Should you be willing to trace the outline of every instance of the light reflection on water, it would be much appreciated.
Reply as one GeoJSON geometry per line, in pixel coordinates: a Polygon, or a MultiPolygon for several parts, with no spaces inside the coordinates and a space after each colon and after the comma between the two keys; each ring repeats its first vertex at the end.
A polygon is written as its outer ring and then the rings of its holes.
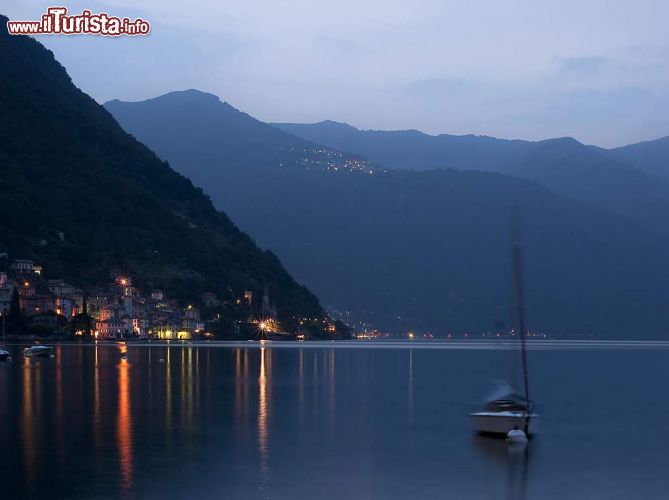
{"type": "Polygon", "coordinates": [[[268,379],[271,374],[271,360],[267,361],[267,357],[271,355],[271,350],[260,347],[260,365],[258,381],[258,438],[260,461],[260,465],[263,484],[269,480],[268,463],[268,422],[271,403],[271,396],[268,392],[268,379]]]}
{"type": "Polygon", "coordinates": [[[35,472],[37,467],[36,460],[36,448],[33,440],[41,437],[37,434],[39,429],[35,424],[33,403],[34,401],[33,389],[33,374],[39,376],[41,365],[38,364],[34,371],[30,359],[26,357],[23,361],[23,412],[21,418],[21,422],[23,429],[23,446],[26,488],[28,492],[32,492],[35,476],[35,472]]]}
{"type": "Polygon", "coordinates": [[[0,465],[10,479],[8,498],[34,497],[237,498],[505,498],[513,500],[536,498],[630,498],[643,485],[643,498],[664,498],[669,482],[664,471],[669,462],[669,427],[658,420],[655,413],[669,410],[667,391],[656,391],[652,381],[669,381],[669,354],[665,351],[615,350],[567,352],[550,350],[535,352],[530,360],[533,388],[542,407],[542,433],[524,449],[512,449],[503,442],[471,435],[466,414],[479,396],[485,393],[505,353],[456,350],[307,348],[266,345],[215,349],[199,346],[56,346],[54,358],[23,359],[19,346],[12,347],[14,362],[0,366],[1,418],[0,437],[5,445],[0,465]]]}
{"type": "Polygon", "coordinates": [[[121,359],[118,365],[119,375],[117,432],[121,485],[122,490],[127,493],[132,489],[133,473],[133,448],[132,415],[130,388],[130,365],[126,359],[121,359]]]}
{"type": "Polygon", "coordinates": [[[408,354],[409,359],[408,362],[408,384],[407,382],[408,390],[408,399],[407,403],[408,411],[408,419],[410,427],[413,423],[414,402],[413,385],[414,385],[413,378],[413,349],[409,349],[408,354]]]}

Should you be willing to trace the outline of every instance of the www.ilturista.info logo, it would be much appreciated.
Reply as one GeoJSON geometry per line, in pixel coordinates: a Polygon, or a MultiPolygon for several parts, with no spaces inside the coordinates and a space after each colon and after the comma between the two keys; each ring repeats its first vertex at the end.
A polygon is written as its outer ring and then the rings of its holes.
{"type": "Polygon", "coordinates": [[[131,36],[146,35],[150,33],[150,23],[140,18],[133,20],[111,16],[106,13],[93,14],[88,10],[84,10],[78,15],[68,15],[66,7],[50,7],[39,21],[7,21],[8,32],[13,35],[35,35],[58,34],[72,35],[81,34],[89,34],[107,36],[120,36],[127,35],[131,36]]]}

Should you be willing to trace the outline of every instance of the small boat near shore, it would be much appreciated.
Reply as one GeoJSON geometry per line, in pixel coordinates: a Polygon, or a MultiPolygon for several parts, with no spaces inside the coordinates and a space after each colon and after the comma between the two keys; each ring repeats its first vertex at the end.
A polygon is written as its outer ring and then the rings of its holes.
{"type": "Polygon", "coordinates": [[[502,384],[485,402],[481,411],[470,414],[475,431],[484,435],[506,437],[512,430],[521,430],[528,436],[536,432],[538,415],[533,410],[533,403],[526,401],[524,397],[514,392],[509,384],[502,384]]]}
{"type": "Polygon", "coordinates": [[[40,345],[36,345],[24,349],[23,354],[27,357],[47,357],[51,355],[53,351],[53,347],[40,345]]]}
{"type": "Polygon", "coordinates": [[[6,361],[10,359],[11,357],[9,351],[2,349],[0,349],[0,361],[6,361]]]}

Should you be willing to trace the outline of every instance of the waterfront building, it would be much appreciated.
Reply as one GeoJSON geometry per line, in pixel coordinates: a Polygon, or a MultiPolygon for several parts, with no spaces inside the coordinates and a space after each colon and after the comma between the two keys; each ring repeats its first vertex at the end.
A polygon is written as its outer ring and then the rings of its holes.
{"type": "Polygon", "coordinates": [[[111,319],[99,320],[95,322],[95,334],[96,338],[111,340],[119,339],[123,336],[124,328],[123,323],[119,320],[109,318],[111,319]]]}
{"type": "Polygon", "coordinates": [[[140,339],[144,339],[148,338],[149,324],[148,319],[144,318],[133,318],[132,323],[132,327],[133,333],[139,337],[140,339]]]}
{"type": "Polygon", "coordinates": [[[12,262],[10,268],[19,274],[29,274],[33,272],[34,263],[32,260],[22,259],[17,259],[12,262]]]}
{"type": "Polygon", "coordinates": [[[47,279],[47,285],[50,292],[57,296],[65,296],[75,293],[75,288],[71,285],[67,284],[63,279],[47,279]]]}
{"type": "Polygon", "coordinates": [[[56,297],[55,302],[55,312],[59,315],[61,315],[69,319],[79,313],[75,311],[75,303],[71,298],[67,297],[56,297]]]}
{"type": "Polygon", "coordinates": [[[0,314],[4,315],[8,313],[11,305],[11,299],[14,287],[7,281],[4,286],[0,287],[0,314]]]}
{"type": "Polygon", "coordinates": [[[20,306],[23,312],[28,315],[33,315],[46,312],[55,312],[55,297],[50,294],[35,294],[33,288],[33,293],[29,295],[19,295],[20,306]]]}
{"type": "Polygon", "coordinates": [[[205,307],[216,307],[220,305],[220,301],[216,295],[217,294],[215,294],[211,292],[205,292],[201,294],[201,299],[204,306],[205,307]]]}

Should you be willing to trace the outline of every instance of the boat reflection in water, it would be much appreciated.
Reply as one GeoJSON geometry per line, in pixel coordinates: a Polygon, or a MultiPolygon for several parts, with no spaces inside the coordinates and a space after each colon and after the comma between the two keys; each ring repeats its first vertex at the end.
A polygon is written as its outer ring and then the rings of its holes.
{"type": "Polygon", "coordinates": [[[482,436],[474,436],[474,445],[489,462],[491,466],[497,469],[504,466],[506,469],[504,477],[504,482],[501,486],[501,491],[498,498],[509,500],[526,500],[528,497],[528,472],[530,463],[531,449],[531,443],[508,443],[502,440],[495,440],[487,439],[482,436]]]}

